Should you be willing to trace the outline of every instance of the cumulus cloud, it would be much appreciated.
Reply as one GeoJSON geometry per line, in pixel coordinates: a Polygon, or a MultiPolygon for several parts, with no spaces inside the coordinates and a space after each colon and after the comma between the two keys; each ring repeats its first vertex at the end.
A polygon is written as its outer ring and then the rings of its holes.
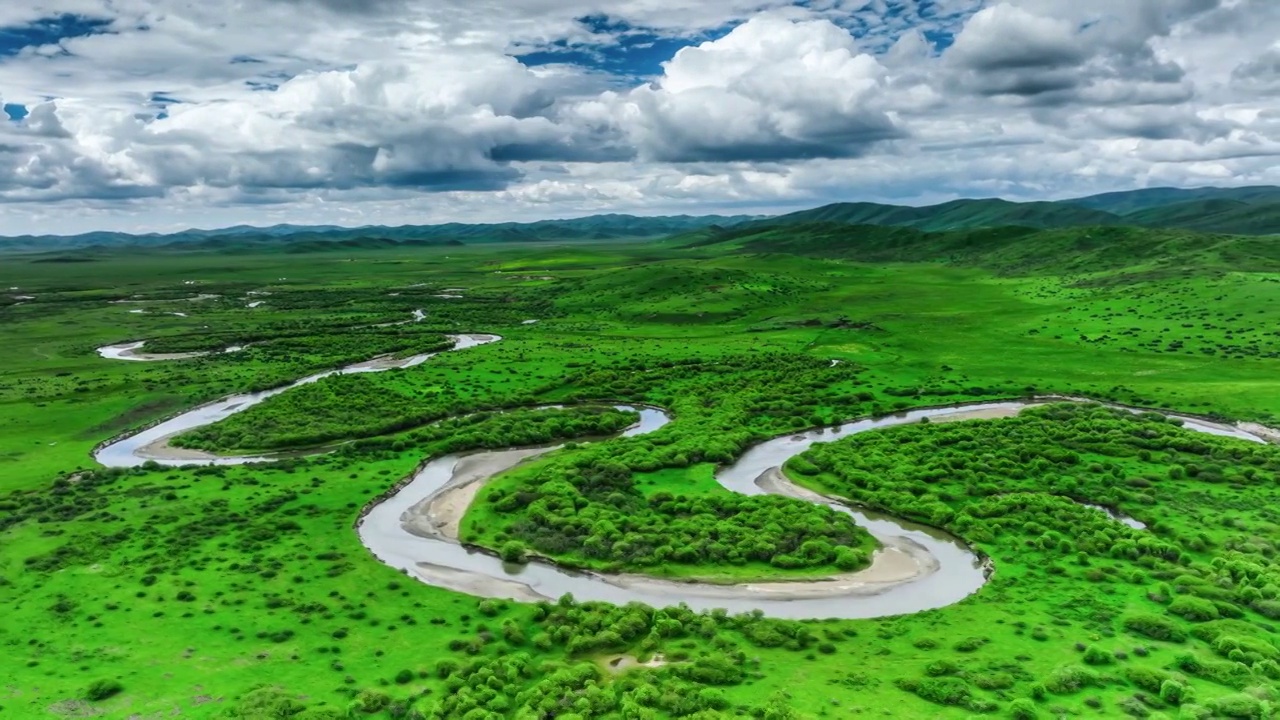
{"type": "Polygon", "coordinates": [[[737,27],[724,38],[680,50],[664,67],[664,74],[652,84],[618,97],[611,95],[603,102],[616,105],[619,119],[645,159],[662,162],[766,160],[854,156],[876,142],[905,134],[885,110],[886,69],[871,55],[860,52],[850,34],[826,20],[795,20],[772,14],[759,16],[737,27]]]}
{"type": "Polygon", "coordinates": [[[1216,6],[1217,0],[1135,0],[1105,14],[1081,13],[1081,6],[1061,12],[1063,4],[1031,0],[1026,6],[1004,3],[983,9],[968,21],[947,56],[957,81],[975,93],[994,96],[1008,96],[1043,104],[1175,104],[1189,100],[1193,90],[1181,65],[1158,55],[1152,41],[1171,33],[1171,19],[1195,15],[1216,6]]]}
{"type": "Polygon", "coordinates": [[[606,9],[586,0],[441,0],[429,4],[399,0],[267,0],[229,12],[224,5],[170,0],[37,0],[0,6],[0,28],[21,41],[0,48],[0,92],[29,113],[21,121],[0,121],[0,220],[12,228],[49,231],[108,225],[131,228],[266,221],[363,223],[550,216],[599,211],[683,212],[756,210],[851,199],[927,201],[982,194],[1048,198],[1155,183],[1276,182],[1280,113],[1280,4],[1267,0],[893,0],[809,3],[801,9],[784,0],[618,0],[606,9]],[[650,53],[642,71],[600,62],[650,53]],[[553,63],[544,65],[512,56],[540,48],[553,63]],[[54,205],[64,225],[46,228],[54,205]]]}
{"type": "Polygon", "coordinates": [[[144,118],[123,110],[110,111],[73,100],[57,100],[36,106],[16,134],[30,139],[27,167],[42,169],[44,180],[36,185],[57,199],[93,193],[93,182],[101,180],[107,167],[113,187],[135,187],[141,192],[199,185],[224,188],[351,188],[370,185],[409,186],[430,190],[495,189],[520,176],[508,160],[591,159],[591,152],[609,153],[608,144],[591,141],[586,132],[556,120],[557,80],[537,75],[512,58],[493,54],[458,53],[411,65],[375,62],[349,70],[307,73],[285,81],[274,91],[249,94],[219,102],[173,104],[164,117],[144,118]]]}

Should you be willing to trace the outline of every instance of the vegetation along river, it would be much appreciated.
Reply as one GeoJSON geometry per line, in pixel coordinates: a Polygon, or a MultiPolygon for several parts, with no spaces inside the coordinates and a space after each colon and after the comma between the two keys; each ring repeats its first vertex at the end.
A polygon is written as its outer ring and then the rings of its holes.
{"type": "MultiPolygon", "coordinates": [[[[489,451],[440,457],[426,462],[396,490],[367,509],[357,526],[362,543],[380,560],[426,583],[475,595],[528,601],[557,598],[571,592],[576,599],[625,603],[634,601],[656,606],[684,603],[696,610],[723,608],[731,612],[761,611],[770,616],[790,618],[867,618],[906,614],[952,605],[982,588],[990,569],[957,538],[938,530],[845,505],[792,484],[780,470],[786,461],[818,442],[829,442],[863,432],[922,421],[944,422],[1012,416],[1026,408],[1049,401],[1086,401],[1082,398],[1043,398],[923,409],[780,437],[761,443],[716,473],[716,480],[728,490],[745,494],[773,493],[827,505],[852,517],[882,544],[868,569],[813,581],[760,582],[732,585],[669,580],[637,575],[609,575],[574,571],[537,559],[516,566],[487,551],[458,544],[457,527],[470,502],[488,479],[524,461],[560,446],[489,451]]],[[[179,433],[214,423],[290,389],[338,373],[375,372],[418,365],[433,355],[423,354],[401,359],[380,358],[309,376],[271,391],[231,396],[190,410],[147,429],[100,446],[94,453],[95,460],[109,467],[133,467],[151,461],[165,465],[240,464],[273,460],[271,456],[230,457],[174,448],[166,441],[179,433]]],[[[1190,430],[1266,442],[1259,431],[1174,415],[1190,430]]],[[[669,421],[667,414],[656,408],[616,406],[641,413],[641,421],[622,434],[630,437],[655,431],[669,421]]],[[[456,351],[499,340],[498,335],[454,335],[456,351]]],[[[1142,527],[1137,521],[1098,507],[1130,526],[1142,527]]]]}

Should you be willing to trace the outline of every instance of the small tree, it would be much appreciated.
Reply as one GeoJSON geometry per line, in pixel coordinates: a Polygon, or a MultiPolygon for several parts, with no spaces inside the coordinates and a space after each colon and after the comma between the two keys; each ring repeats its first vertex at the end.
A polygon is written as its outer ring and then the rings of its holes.
{"type": "Polygon", "coordinates": [[[516,540],[512,540],[502,545],[500,551],[500,556],[505,562],[516,563],[525,563],[527,560],[527,549],[523,542],[516,540]]]}

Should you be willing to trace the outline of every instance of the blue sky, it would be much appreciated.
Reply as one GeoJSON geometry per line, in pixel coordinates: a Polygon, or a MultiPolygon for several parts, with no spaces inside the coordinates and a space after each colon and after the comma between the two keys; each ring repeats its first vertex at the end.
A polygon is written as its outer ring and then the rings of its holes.
{"type": "MultiPolygon", "coordinates": [[[[719,39],[733,30],[742,21],[736,20],[715,27],[691,29],[686,31],[639,26],[606,14],[594,14],[573,19],[592,37],[587,41],[575,41],[565,38],[514,49],[513,54],[529,67],[556,64],[573,64],[616,76],[620,82],[645,80],[661,75],[663,63],[671,59],[681,48],[719,39]]],[[[977,5],[966,5],[958,12],[947,12],[931,0],[886,2],[884,11],[830,15],[832,21],[870,48],[885,50],[903,34],[918,28],[935,51],[942,52],[953,43],[955,27],[971,14],[977,5]]],[[[798,1],[793,7],[811,9],[814,3],[798,1]]]]}
{"type": "Polygon", "coordinates": [[[105,18],[97,18],[67,13],[42,17],[23,24],[0,28],[0,57],[19,55],[24,49],[56,45],[65,39],[74,38],[109,32],[112,20],[105,18]]]}
{"type": "Polygon", "coordinates": [[[605,213],[767,212],[843,200],[927,203],[962,197],[1055,198],[1143,186],[1280,183],[1280,3],[1263,0],[872,0],[671,0],[558,0],[263,0],[230,13],[224,3],[177,0],[39,0],[0,8],[0,219],[11,232],[70,232],[98,228],[145,230],[244,223],[305,222],[348,224],[525,219],[605,213]]]}

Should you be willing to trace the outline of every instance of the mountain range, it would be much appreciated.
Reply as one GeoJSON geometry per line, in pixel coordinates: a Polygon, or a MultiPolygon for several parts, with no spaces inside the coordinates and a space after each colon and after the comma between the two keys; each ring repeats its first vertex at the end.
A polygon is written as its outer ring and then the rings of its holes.
{"type": "Polygon", "coordinates": [[[326,249],[503,243],[629,241],[661,238],[727,230],[755,232],[769,228],[824,225],[905,228],[931,233],[1011,227],[1041,230],[1086,227],[1139,227],[1240,235],[1280,235],[1280,187],[1257,186],[1234,188],[1152,188],[1055,201],[1017,202],[998,199],[965,199],[923,207],[858,202],[833,204],[777,216],[638,216],[613,214],[525,223],[408,225],[359,227],[280,225],[268,227],[237,226],[212,230],[189,230],[168,234],[137,234],[98,232],[68,236],[49,235],[0,238],[0,251],[40,252],[138,247],[184,251],[224,251],[303,252],[326,249]]]}

